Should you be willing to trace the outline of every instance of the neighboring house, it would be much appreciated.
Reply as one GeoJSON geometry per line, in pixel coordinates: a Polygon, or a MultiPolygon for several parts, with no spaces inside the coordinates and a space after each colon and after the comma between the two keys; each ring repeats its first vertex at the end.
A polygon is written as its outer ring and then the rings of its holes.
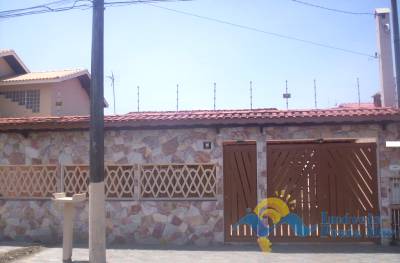
{"type": "Polygon", "coordinates": [[[90,73],[85,69],[74,69],[53,71],[37,72],[30,72],[16,53],[12,50],[0,50],[0,117],[24,117],[47,116],[61,116],[72,115],[77,116],[89,114],[89,105],[90,73]]]}

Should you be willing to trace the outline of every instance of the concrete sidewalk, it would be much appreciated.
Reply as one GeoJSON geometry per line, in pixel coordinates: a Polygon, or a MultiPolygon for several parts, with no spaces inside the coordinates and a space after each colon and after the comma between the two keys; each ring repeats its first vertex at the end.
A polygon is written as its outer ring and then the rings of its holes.
{"type": "MultiPolygon", "coordinates": [[[[256,246],[226,246],[206,248],[186,247],[143,247],[139,248],[125,247],[112,248],[107,250],[107,262],[112,263],[129,262],[142,263],[146,262],[181,263],[193,263],[197,262],[202,263],[221,263],[244,262],[248,263],[255,262],[334,262],[391,262],[396,263],[400,262],[400,247],[384,247],[373,245],[347,245],[343,244],[339,245],[319,244],[307,245],[289,244],[291,245],[275,244],[271,253],[267,254],[260,252],[256,246]]],[[[37,263],[44,263],[61,262],[61,258],[62,252],[61,248],[46,248],[40,252],[29,257],[14,262],[37,263]]],[[[88,248],[78,248],[73,250],[73,261],[78,263],[88,262],[88,248]]]]}
{"type": "Polygon", "coordinates": [[[0,242],[0,255],[11,251],[17,249],[32,246],[32,244],[31,243],[21,242],[0,242]]]}

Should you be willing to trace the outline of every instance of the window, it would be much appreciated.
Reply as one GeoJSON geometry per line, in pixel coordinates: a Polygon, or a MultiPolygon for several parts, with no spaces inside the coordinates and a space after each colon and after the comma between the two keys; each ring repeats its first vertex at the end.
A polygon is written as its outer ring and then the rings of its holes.
{"type": "Polygon", "coordinates": [[[32,110],[32,112],[36,113],[40,111],[40,90],[18,90],[16,91],[4,91],[0,92],[0,95],[2,95],[14,102],[17,102],[20,106],[25,105],[26,108],[32,110]]]}
{"type": "Polygon", "coordinates": [[[26,94],[26,108],[31,109],[32,109],[32,112],[39,112],[40,108],[40,91],[38,90],[28,90],[26,94]]]}

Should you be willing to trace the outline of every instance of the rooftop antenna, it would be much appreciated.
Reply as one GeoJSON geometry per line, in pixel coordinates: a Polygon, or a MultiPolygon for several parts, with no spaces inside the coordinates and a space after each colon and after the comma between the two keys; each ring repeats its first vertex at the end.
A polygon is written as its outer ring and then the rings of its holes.
{"type": "Polygon", "coordinates": [[[176,111],[180,110],[179,109],[178,102],[179,104],[179,84],[177,84],[176,87],[176,111]]]}
{"type": "Polygon", "coordinates": [[[250,108],[252,111],[252,81],[250,81],[250,108]]]}
{"type": "Polygon", "coordinates": [[[314,79],[314,99],[315,109],[317,109],[317,92],[316,79],[314,79]]]}
{"type": "Polygon", "coordinates": [[[359,79],[357,76],[357,85],[358,99],[358,105],[360,108],[361,104],[360,91],[360,89],[359,79]]]}
{"type": "Polygon", "coordinates": [[[290,97],[291,99],[291,95],[292,94],[288,93],[288,82],[286,79],[286,89],[284,94],[283,92],[283,98],[286,99],[286,108],[288,111],[288,101],[290,97]]]}
{"type": "Polygon", "coordinates": [[[140,109],[140,88],[141,87],[137,86],[137,110],[139,113],[140,109]]]}
{"type": "Polygon", "coordinates": [[[113,92],[113,106],[114,114],[116,114],[116,110],[115,95],[115,78],[113,72],[111,72],[111,76],[107,76],[107,79],[108,77],[111,81],[111,84],[113,92]]]}
{"type": "Polygon", "coordinates": [[[214,82],[214,110],[216,110],[216,82],[214,82]]]}

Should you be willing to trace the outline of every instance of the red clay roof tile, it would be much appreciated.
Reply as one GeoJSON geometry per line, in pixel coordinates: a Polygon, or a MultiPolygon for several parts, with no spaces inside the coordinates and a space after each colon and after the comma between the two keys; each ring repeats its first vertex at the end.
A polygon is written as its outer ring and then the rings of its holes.
{"type": "MultiPolygon", "coordinates": [[[[347,108],[316,109],[308,110],[288,110],[266,109],[242,110],[210,110],[176,111],[152,112],[133,112],[123,115],[115,115],[105,116],[105,128],[116,128],[120,127],[129,128],[138,128],[186,126],[203,126],[212,125],[216,126],[233,125],[285,125],[307,123],[312,124],[335,123],[360,123],[389,122],[400,121],[400,110],[393,108],[368,108],[364,107],[358,108],[351,107],[347,108]]],[[[88,116],[64,116],[62,117],[37,117],[15,118],[0,118],[0,131],[13,130],[61,129],[88,129],[88,116]]]]}

